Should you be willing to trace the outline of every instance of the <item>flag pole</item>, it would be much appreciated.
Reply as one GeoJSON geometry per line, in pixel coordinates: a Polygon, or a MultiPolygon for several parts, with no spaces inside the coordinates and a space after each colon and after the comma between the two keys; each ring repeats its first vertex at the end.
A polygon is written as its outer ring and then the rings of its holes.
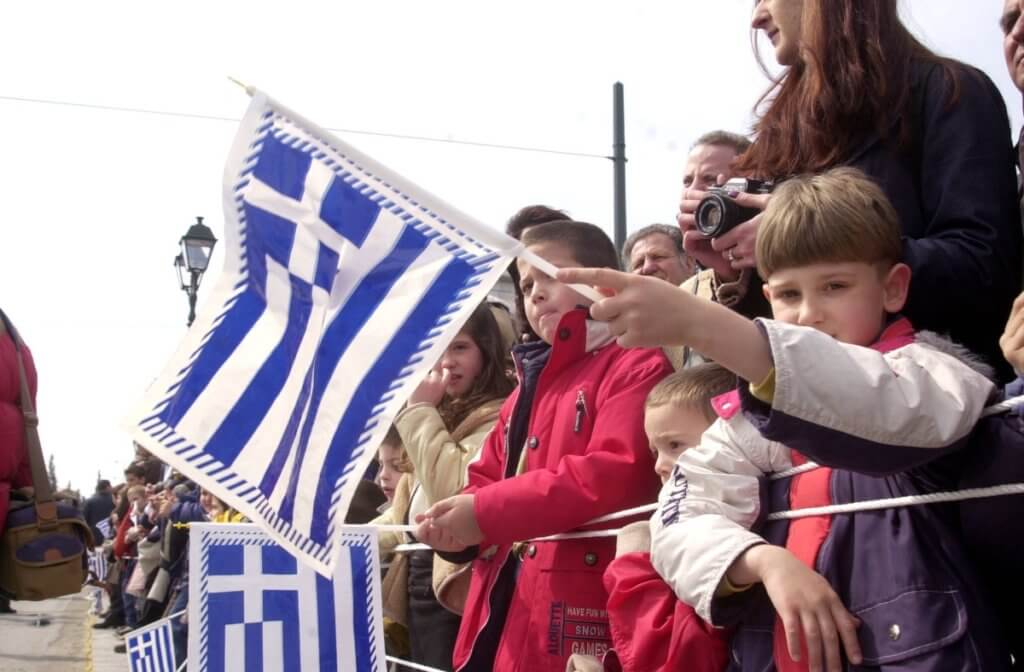
{"type": "Polygon", "coordinates": [[[229,75],[226,77],[233,83],[237,85],[245,91],[251,98],[254,94],[255,90],[251,87],[245,84],[239,80],[229,75]]]}

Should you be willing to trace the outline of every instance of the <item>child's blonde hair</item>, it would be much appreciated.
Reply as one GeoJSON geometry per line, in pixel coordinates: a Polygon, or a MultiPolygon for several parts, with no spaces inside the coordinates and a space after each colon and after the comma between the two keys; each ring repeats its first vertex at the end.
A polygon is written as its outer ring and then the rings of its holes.
{"type": "Polygon", "coordinates": [[[845,167],[830,170],[822,174],[800,176],[785,181],[778,186],[765,211],[757,233],[756,252],[758,272],[766,280],[776,271],[824,262],[863,262],[882,265],[887,269],[902,258],[901,229],[897,213],[879,186],[858,169],[845,167]]]}
{"type": "Polygon", "coordinates": [[[661,380],[649,393],[645,403],[645,409],[651,409],[673,404],[697,409],[710,423],[716,421],[717,415],[712,405],[711,400],[736,388],[737,380],[734,374],[718,364],[704,363],[674,373],[661,380]]]}
{"type": "Polygon", "coordinates": [[[399,472],[406,473],[414,473],[415,469],[413,464],[409,458],[401,437],[395,425],[392,424],[389,429],[382,443],[390,445],[399,449],[400,453],[396,466],[399,472]]]}

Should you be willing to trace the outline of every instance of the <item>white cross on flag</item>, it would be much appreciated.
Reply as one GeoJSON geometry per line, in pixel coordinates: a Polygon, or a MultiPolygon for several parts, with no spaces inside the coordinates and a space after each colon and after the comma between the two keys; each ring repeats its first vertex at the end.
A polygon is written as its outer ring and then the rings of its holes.
{"type": "Polygon", "coordinates": [[[520,249],[518,242],[467,217],[262,94],[256,94],[240,127],[225,171],[225,267],[217,285],[180,348],[148,392],[132,421],[135,440],[250,518],[323,574],[330,576],[338,549],[337,532],[359,480],[400,407],[520,249]]]}
{"type": "Polygon", "coordinates": [[[190,527],[189,670],[208,672],[255,672],[276,670],[326,672],[384,672],[385,666],[381,612],[380,571],[375,530],[364,527],[344,527],[341,536],[342,551],[332,579],[325,579],[291,555],[253,524],[194,524],[190,527]]]}

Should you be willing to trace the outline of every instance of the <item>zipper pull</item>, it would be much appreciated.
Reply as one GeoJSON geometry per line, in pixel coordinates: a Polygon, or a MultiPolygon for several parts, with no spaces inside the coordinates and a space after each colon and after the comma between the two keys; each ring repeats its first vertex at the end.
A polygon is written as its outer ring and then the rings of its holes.
{"type": "Polygon", "coordinates": [[[585,398],[583,391],[579,390],[577,394],[576,402],[575,403],[576,411],[574,427],[574,433],[579,433],[582,428],[582,423],[587,412],[585,398]]]}

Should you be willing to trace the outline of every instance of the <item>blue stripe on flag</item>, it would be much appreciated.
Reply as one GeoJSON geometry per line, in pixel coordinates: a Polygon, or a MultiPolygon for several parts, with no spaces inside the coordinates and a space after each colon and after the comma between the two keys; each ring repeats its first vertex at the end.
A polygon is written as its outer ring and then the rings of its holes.
{"type": "Polygon", "coordinates": [[[168,406],[157,416],[164,422],[174,427],[188,411],[213,377],[242,341],[265,310],[265,304],[261,298],[255,294],[247,291],[242,293],[235,304],[227,310],[223,319],[213,332],[169,401],[168,406]]]}
{"type": "MultiPolygon", "coordinates": [[[[322,470],[323,474],[343,474],[345,465],[351,463],[360,435],[364,432],[376,405],[409,362],[410,357],[419,349],[428,331],[435,327],[442,312],[447,309],[450,299],[478,273],[476,268],[462,260],[452,259],[424,295],[374,364],[367,372],[359,388],[354,394],[335,433],[322,470]]],[[[322,544],[327,542],[329,519],[327,513],[333,495],[339,486],[329,479],[321,479],[318,483],[314,504],[315,509],[326,514],[313,516],[310,538],[322,544]]]]}
{"type": "Polygon", "coordinates": [[[304,191],[305,181],[312,160],[309,154],[285,145],[282,141],[275,137],[269,135],[265,137],[263,146],[258,154],[258,162],[255,167],[254,176],[276,191],[297,200],[301,200],[304,191]]]}
{"type": "Polygon", "coordinates": [[[314,278],[314,283],[328,292],[332,290],[334,280],[338,272],[339,255],[327,246],[320,244],[318,251],[318,258],[314,278]]]}
{"type": "Polygon", "coordinates": [[[208,664],[207,669],[211,671],[223,670],[224,666],[226,646],[226,631],[229,624],[245,623],[244,606],[242,594],[238,592],[226,592],[222,593],[208,593],[207,598],[207,631],[208,635],[206,652],[208,664]]]}
{"type": "Polygon", "coordinates": [[[372,597],[369,593],[369,572],[372,567],[368,549],[360,546],[350,546],[345,549],[351,558],[353,621],[353,637],[355,645],[358,669],[372,672],[376,669],[373,661],[380,652],[374,652],[372,627],[370,621],[369,607],[372,603],[372,597]],[[364,610],[359,608],[365,606],[364,610]]]}
{"type": "MultiPolygon", "coordinates": [[[[406,226],[392,251],[371,271],[367,274],[325,331],[314,365],[312,396],[306,418],[303,424],[287,491],[279,510],[279,517],[292,521],[299,477],[307,443],[326,387],[342,354],[350,345],[394,284],[415,261],[428,245],[427,239],[416,229],[406,226]]],[[[348,461],[348,455],[339,456],[341,464],[348,461]]],[[[280,445],[279,450],[289,450],[291,445],[280,445]]],[[[272,488],[262,490],[269,497],[272,488]]],[[[319,538],[318,543],[324,544],[326,539],[319,538]]],[[[301,408],[297,407],[294,413],[301,413],[301,408]]],[[[313,517],[326,519],[326,508],[325,515],[313,517]]],[[[273,462],[280,462],[276,454],[273,462]]]]}
{"type": "Polygon", "coordinates": [[[262,657],[263,649],[263,632],[264,622],[246,623],[244,627],[245,631],[244,635],[245,639],[244,654],[245,665],[243,669],[256,671],[263,670],[263,661],[262,657]]]}
{"type": "Polygon", "coordinates": [[[319,217],[334,230],[357,246],[361,247],[380,211],[380,207],[341,179],[335,177],[323,198],[319,217]]]}
{"type": "Polygon", "coordinates": [[[222,421],[205,446],[205,452],[225,464],[232,464],[255,432],[277,398],[288,377],[305,333],[311,312],[312,304],[311,285],[293,277],[291,281],[291,295],[287,326],[280,340],[265,360],[238,400],[222,421]]]}

